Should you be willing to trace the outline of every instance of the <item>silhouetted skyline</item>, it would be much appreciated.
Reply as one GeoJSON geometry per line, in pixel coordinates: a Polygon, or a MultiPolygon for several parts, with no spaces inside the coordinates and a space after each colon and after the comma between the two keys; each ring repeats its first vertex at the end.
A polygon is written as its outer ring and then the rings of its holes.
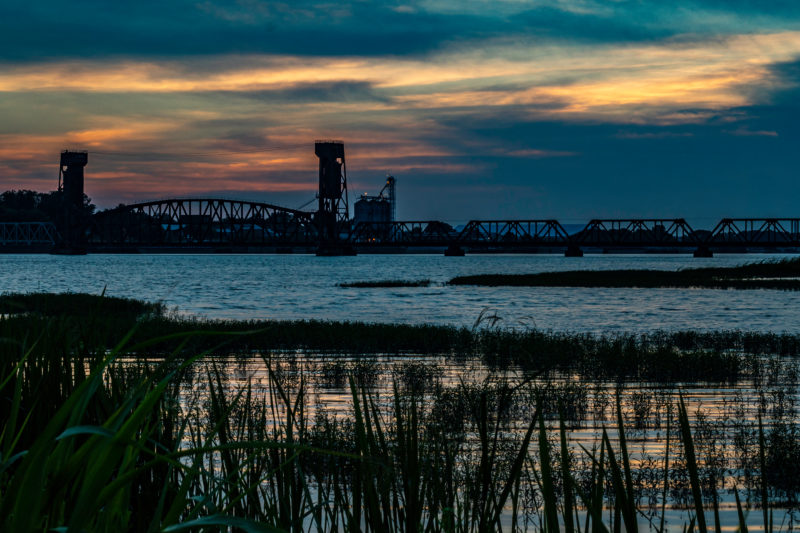
{"type": "Polygon", "coordinates": [[[90,151],[85,190],[99,207],[178,194],[217,194],[296,207],[314,196],[317,185],[314,139],[341,138],[348,147],[348,179],[353,192],[378,192],[388,171],[397,177],[397,218],[460,220],[497,217],[557,217],[564,220],[606,216],[683,216],[688,218],[732,216],[797,216],[800,191],[795,153],[800,140],[797,98],[800,69],[800,4],[782,1],[604,2],[569,0],[554,2],[302,2],[139,2],[125,6],[95,2],[11,2],[4,3],[0,37],[0,189],[54,190],[59,152],[66,147],[90,151]]]}

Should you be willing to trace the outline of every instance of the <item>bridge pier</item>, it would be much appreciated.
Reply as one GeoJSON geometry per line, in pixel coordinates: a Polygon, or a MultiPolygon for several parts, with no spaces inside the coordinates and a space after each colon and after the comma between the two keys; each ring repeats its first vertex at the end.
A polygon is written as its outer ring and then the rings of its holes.
{"type": "Polygon", "coordinates": [[[713,253],[708,246],[700,246],[693,252],[693,257],[698,258],[713,258],[713,253]]]}
{"type": "Polygon", "coordinates": [[[87,239],[86,230],[88,226],[87,216],[84,206],[84,168],[88,163],[88,152],[63,151],[60,156],[59,179],[59,185],[58,190],[60,194],[61,210],[58,221],[58,228],[61,234],[61,240],[54,248],[52,253],[66,255],[83,255],[87,253],[87,239]]]}
{"type": "Polygon", "coordinates": [[[583,252],[579,246],[573,245],[569,245],[566,250],[564,254],[565,257],[583,257],[583,252]]]}
{"type": "Polygon", "coordinates": [[[451,245],[445,250],[444,255],[448,257],[462,257],[466,255],[464,249],[457,245],[451,245]]]}

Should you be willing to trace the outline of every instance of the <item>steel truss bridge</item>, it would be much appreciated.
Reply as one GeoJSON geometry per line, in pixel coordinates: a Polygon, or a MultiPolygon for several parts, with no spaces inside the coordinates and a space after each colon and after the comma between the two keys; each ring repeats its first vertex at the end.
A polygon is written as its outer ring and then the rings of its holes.
{"type": "Polygon", "coordinates": [[[190,199],[186,198],[157,201],[127,205],[96,214],[89,225],[88,243],[91,249],[116,248],[140,248],[243,247],[248,248],[309,246],[317,242],[317,230],[313,213],[295,210],[264,203],[216,199],[190,199]]]}
{"type": "Polygon", "coordinates": [[[466,250],[481,252],[546,251],[566,250],[567,255],[580,255],[582,249],[599,249],[603,251],[648,250],[674,251],[689,250],[699,256],[710,255],[713,251],[730,252],[800,249],[800,218],[724,218],[711,230],[693,229],[685,219],[593,219],[577,232],[569,232],[555,219],[521,220],[472,220],[459,231],[454,230],[442,222],[430,221],[379,223],[363,223],[356,226],[350,236],[351,242],[358,247],[435,246],[448,246],[453,253],[466,250]]]}
{"type": "MultiPolygon", "coordinates": [[[[507,220],[472,220],[459,231],[444,222],[430,221],[363,222],[340,230],[339,237],[341,243],[361,252],[445,249],[456,255],[465,252],[565,252],[569,255],[580,255],[582,250],[621,251],[647,250],[656,251],[689,251],[699,255],[730,251],[738,252],[800,249],[800,218],[725,218],[710,230],[694,229],[683,219],[594,219],[578,231],[569,232],[555,219],[507,220]]],[[[290,209],[270,204],[212,198],[202,199],[179,198],[123,206],[96,214],[88,227],[88,251],[151,251],[183,249],[255,252],[300,252],[313,251],[320,241],[315,213],[290,209]]]]}
{"type": "Polygon", "coordinates": [[[53,223],[47,222],[0,222],[0,247],[5,248],[33,248],[35,247],[48,249],[54,246],[61,239],[53,223]]]}
{"type": "MultiPolygon", "coordinates": [[[[584,250],[608,252],[635,251],[693,251],[696,256],[711,256],[714,252],[735,251],[800,251],[800,218],[725,218],[710,230],[692,228],[684,219],[595,219],[575,231],[569,231],[555,219],[505,220],[472,220],[458,230],[442,221],[396,221],[352,223],[349,218],[344,142],[333,140],[317,140],[314,144],[319,163],[317,209],[314,213],[265,203],[214,198],[178,198],[124,205],[88,216],[84,208],[84,168],[88,163],[88,152],[64,150],[60,155],[59,186],[61,205],[55,224],[40,222],[20,222],[0,223],[0,251],[52,251],[57,253],[191,251],[252,252],[314,252],[318,255],[348,255],[359,252],[380,251],[390,252],[444,250],[445,255],[463,255],[467,252],[563,252],[567,255],[580,256],[584,250]]],[[[390,221],[394,215],[381,217],[390,221]]]]}

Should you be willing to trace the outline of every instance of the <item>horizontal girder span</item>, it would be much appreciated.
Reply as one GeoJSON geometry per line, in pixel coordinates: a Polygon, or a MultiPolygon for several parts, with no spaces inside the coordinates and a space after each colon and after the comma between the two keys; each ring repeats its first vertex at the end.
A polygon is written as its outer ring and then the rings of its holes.
{"type": "Polygon", "coordinates": [[[5,246],[51,246],[56,244],[59,240],[59,236],[54,224],[47,222],[0,222],[0,245],[5,246]]]}
{"type": "MultiPolygon", "coordinates": [[[[342,228],[341,242],[361,248],[402,247],[461,247],[489,250],[529,250],[537,248],[668,249],[708,248],[745,250],[748,246],[759,249],[800,248],[800,218],[725,218],[710,231],[694,229],[685,219],[592,219],[580,231],[569,232],[555,219],[505,220],[472,220],[459,230],[442,221],[361,222],[349,228],[342,228]]],[[[191,247],[202,246],[315,246],[319,240],[315,214],[264,203],[213,199],[181,198],[122,206],[95,215],[90,231],[90,245],[191,247]]]]}

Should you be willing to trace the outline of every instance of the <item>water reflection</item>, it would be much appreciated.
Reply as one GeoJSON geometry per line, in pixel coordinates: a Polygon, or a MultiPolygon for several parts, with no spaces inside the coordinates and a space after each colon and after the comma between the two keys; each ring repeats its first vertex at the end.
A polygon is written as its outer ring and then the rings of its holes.
{"type": "MultiPolygon", "coordinates": [[[[744,502],[755,502],[761,474],[758,443],[758,419],[762,418],[767,441],[766,463],[775,509],[775,523],[790,524],[797,520],[794,497],[800,490],[799,479],[787,479],[789,461],[800,459],[798,415],[798,379],[800,364],[797,359],[762,355],[734,381],[669,383],[628,380],[589,379],[577,373],[528,374],[520,368],[492,369],[478,359],[435,356],[352,355],[295,351],[233,355],[198,362],[185,378],[183,395],[187,404],[200,405],[208,400],[203,384],[213,367],[219,370],[225,388],[234,395],[250,386],[255,397],[273,398],[276,384],[292,398],[304,390],[305,415],[308,420],[338,420],[346,425],[353,420],[353,397],[348,383],[351,376],[367,387],[370,398],[385,416],[384,424],[389,431],[395,389],[424,403],[429,414],[465,432],[468,445],[478,437],[466,422],[469,399],[486,391],[511,391],[503,409],[502,435],[512,448],[528,425],[537,402],[540,398],[554,449],[558,449],[557,434],[559,412],[565,417],[574,471],[579,482],[589,483],[593,465],[586,451],[598,452],[602,432],[606,430],[615,448],[619,449],[616,400],[619,396],[638,503],[644,513],[640,521],[644,528],[660,513],[665,472],[665,451],[668,437],[671,443],[667,473],[669,477],[667,525],[676,530],[688,522],[687,506],[691,504],[691,492],[677,420],[676,404],[681,396],[686,404],[707,499],[715,488],[720,496],[720,514],[725,524],[738,524],[732,490],[738,490],[744,502]]],[[[753,524],[762,516],[753,509],[753,524]]]]}

